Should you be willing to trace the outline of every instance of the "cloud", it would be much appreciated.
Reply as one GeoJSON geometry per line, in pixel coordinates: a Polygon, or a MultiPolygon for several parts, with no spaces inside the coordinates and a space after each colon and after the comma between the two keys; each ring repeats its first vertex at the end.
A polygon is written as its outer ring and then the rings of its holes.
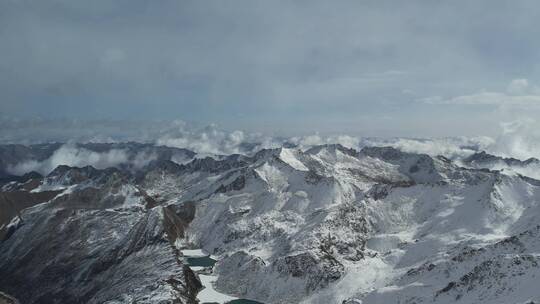
{"type": "Polygon", "coordinates": [[[507,91],[508,93],[517,95],[526,93],[526,92],[529,87],[529,83],[527,79],[513,79],[508,86],[507,91]]]}
{"type": "MultiPolygon", "coordinates": [[[[166,1],[154,6],[142,1],[111,0],[107,1],[58,0],[38,1],[0,1],[0,108],[9,116],[40,116],[47,120],[64,117],[93,120],[120,120],[128,118],[136,121],[188,119],[207,124],[215,122],[232,130],[247,129],[251,132],[283,132],[285,136],[295,136],[294,131],[301,129],[303,134],[318,132],[346,133],[357,132],[369,136],[432,136],[426,130],[444,137],[446,130],[431,107],[411,105],[417,97],[402,92],[422,92],[427,96],[458,96],[499,82],[498,75],[520,75],[532,79],[539,56],[540,43],[536,37],[538,3],[530,1],[493,5],[488,1],[435,3],[415,0],[397,3],[386,1],[367,2],[363,1],[256,1],[240,0],[234,5],[213,1],[166,1]],[[393,124],[383,125],[376,117],[393,116],[393,124]]],[[[455,135],[461,135],[465,112],[448,113],[455,135]]],[[[471,129],[478,133],[484,129],[478,124],[471,129]]],[[[521,90],[517,82],[514,89],[521,90]]]]}
{"type": "Polygon", "coordinates": [[[77,120],[17,119],[4,116],[0,116],[0,144],[30,144],[56,142],[93,143],[91,142],[108,143],[134,141],[188,149],[200,154],[219,154],[246,153],[257,147],[266,147],[275,146],[275,138],[257,133],[248,133],[239,130],[229,131],[220,128],[214,124],[203,126],[187,123],[181,120],[167,121],[96,120],[77,120]]]}
{"type": "Polygon", "coordinates": [[[468,95],[462,95],[446,99],[440,96],[433,96],[419,99],[419,101],[427,104],[470,105],[488,105],[511,106],[540,106],[540,90],[538,87],[529,85],[528,79],[514,79],[509,84],[507,88],[507,92],[493,92],[485,91],[468,95]]]}
{"type": "Polygon", "coordinates": [[[382,142],[372,139],[365,142],[364,145],[383,146],[391,146],[405,152],[427,154],[433,156],[441,155],[453,159],[459,159],[470,155],[478,151],[486,150],[489,146],[493,144],[494,140],[489,137],[454,137],[452,138],[417,139],[399,138],[393,139],[382,142]]]}
{"type": "Polygon", "coordinates": [[[75,144],[65,144],[59,148],[48,158],[42,161],[31,160],[25,161],[9,167],[6,170],[12,174],[19,175],[32,171],[35,171],[45,175],[49,173],[60,165],[66,165],[76,167],[92,166],[98,169],[104,169],[110,167],[116,167],[120,165],[131,165],[135,168],[140,168],[146,165],[156,158],[156,155],[148,155],[144,153],[137,153],[134,158],[130,158],[126,151],[121,149],[113,149],[103,152],[96,152],[83,148],[79,147],[75,144]]]}
{"type": "Polygon", "coordinates": [[[540,105],[540,95],[508,95],[504,93],[494,92],[483,92],[475,94],[459,96],[446,100],[441,100],[435,103],[440,104],[446,104],[469,105],[519,105],[523,106],[530,105],[540,105]]]}
{"type": "Polygon", "coordinates": [[[496,141],[487,149],[496,154],[508,157],[512,157],[524,160],[533,157],[540,159],[540,133],[537,128],[535,119],[525,117],[518,120],[501,123],[502,132],[496,139],[496,141]]]}
{"type": "MultiPolygon", "coordinates": [[[[314,133],[298,136],[271,136],[260,133],[237,130],[229,131],[214,124],[200,126],[180,120],[170,122],[164,121],[146,122],[124,121],[87,121],[65,120],[16,120],[6,118],[0,122],[0,143],[18,143],[27,144],[49,142],[124,142],[129,141],[144,142],[192,150],[200,155],[237,153],[248,154],[255,152],[259,149],[279,147],[286,142],[296,145],[302,149],[317,145],[338,143],[351,148],[359,149],[367,145],[391,145],[407,151],[426,153],[433,155],[441,154],[448,155],[457,153],[461,146],[486,146],[483,142],[487,137],[476,137],[471,139],[467,137],[436,139],[371,138],[343,134],[325,135],[318,133],[314,133]]],[[[81,155],[74,152],[72,154],[81,155]]]]}
{"type": "Polygon", "coordinates": [[[197,128],[177,119],[177,121],[172,122],[170,126],[159,132],[159,136],[155,142],[158,145],[188,149],[202,155],[209,154],[223,154],[244,153],[249,152],[254,147],[245,147],[245,145],[250,143],[254,144],[258,144],[265,141],[262,135],[256,134],[247,135],[242,131],[236,130],[231,132],[220,130],[217,126],[212,124],[202,128],[197,128]]]}
{"type": "Polygon", "coordinates": [[[65,165],[79,167],[90,165],[101,169],[117,165],[122,163],[127,162],[127,156],[125,152],[121,150],[111,150],[103,153],[99,153],[76,147],[75,145],[67,144],[62,146],[57,150],[47,159],[41,162],[33,160],[27,161],[8,168],[8,172],[13,174],[20,175],[30,171],[36,171],[46,175],[59,165],[65,165]]]}
{"type": "Polygon", "coordinates": [[[466,157],[478,151],[486,150],[495,143],[494,139],[486,136],[476,137],[427,138],[364,138],[345,135],[329,136],[322,136],[318,134],[288,138],[287,142],[296,144],[301,149],[306,150],[315,145],[332,144],[340,144],[346,147],[359,150],[367,146],[390,146],[405,152],[427,154],[433,156],[442,155],[452,159],[458,159],[466,157]]]}

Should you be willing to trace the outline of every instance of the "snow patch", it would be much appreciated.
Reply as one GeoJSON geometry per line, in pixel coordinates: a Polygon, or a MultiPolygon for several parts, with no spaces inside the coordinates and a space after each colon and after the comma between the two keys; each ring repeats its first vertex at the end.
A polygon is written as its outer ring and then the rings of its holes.
{"type": "Polygon", "coordinates": [[[295,169],[301,171],[309,171],[309,167],[308,169],[297,157],[294,150],[285,148],[281,148],[281,151],[279,156],[281,160],[288,164],[295,169]]]}

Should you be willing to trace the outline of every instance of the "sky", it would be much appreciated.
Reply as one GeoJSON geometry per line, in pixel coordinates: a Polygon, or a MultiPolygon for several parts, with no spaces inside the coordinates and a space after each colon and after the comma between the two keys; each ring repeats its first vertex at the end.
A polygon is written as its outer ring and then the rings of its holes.
{"type": "Polygon", "coordinates": [[[150,1],[134,0],[45,0],[41,1],[3,0],[0,5],[0,114],[3,136],[27,136],[14,129],[22,124],[37,126],[29,132],[35,135],[52,121],[57,129],[71,128],[74,133],[110,125],[116,133],[129,132],[165,121],[182,121],[203,125],[216,124],[223,128],[288,136],[307,134],[348,134],[356,136],[393,136],[426,137],[496,135],[510,122],[526,120],[532,129],[540,126],[535,119],[540,112],[540,3],[536,1],[337,1],[301,0],[280,1],[236,0],[225,1],[175,0],[150,1]]]}

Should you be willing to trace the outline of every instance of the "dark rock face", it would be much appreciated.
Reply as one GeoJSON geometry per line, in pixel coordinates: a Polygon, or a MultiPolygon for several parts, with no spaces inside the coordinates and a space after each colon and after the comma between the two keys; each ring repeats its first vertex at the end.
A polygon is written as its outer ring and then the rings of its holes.
{"type": "MultiPolygon", "coordinates": [[[[168,160],[156,160],[151,162],[145,167],[143,172],[146,173],[153,171],[158,171],[167,173],[172,174],[177,174],[181,173],[184,167],[172,161],[168,160]]],[[[142,178],[143,176],[139,177],[142,178]]]]}
{"type": "Polygon", "coordinates": [[[457,300],[461,298],[466,292],[480,288],[487,283],[491,284],[492,288],[505,289],[504,280],[511,277],[525,276],[524,269],[540,268],[540,259],[534,255],[520,255],[512,257],[505,257],[499,256],[485,261],[476,266],[469,272],[460,277],[458,281],[449,282],[445,287],[437,291],[435,297],[446,296],[451,296],[457,300]]]}
{"type": "Polygon", "coordinates": [[[308,293],[327,286],[328,284],[337,280],[342,276],[344,270],[344,266],[331,256],[327,255],[321,257],[317,257],[310,253],[307,252],[291,256],[287,256],[276,261],[273,265],[278,272],[283,273],[283,275],[288,276],[304,278],[308,278],[306,286],[306,293],[308,293]]]}
{"type": "Polygon", "coordinates": [[[43,177],[40,173],[33,171],[31,171],[21,176],[9,175],[10,174],[3,176],[5,177],[0,177],[0,187],[10,182],[23,183],[27,182],[31,180],[41,179],[43,177]]]}
{"type": "Polygon", "coordinates": [[[220,185],[220,186],[216,191],[216,193],[225,193],[231,191],[237,191],[242,189],[245,185],[245,177],[243,176],[239,176],[239,177],[234,180],[234,181],[227,185],[220,185]]]}
{"type": "Polygon", "coordinates": [[[10,192],[0,192],[0,241],[2,241],[8,237],[11,233],[8,229],[7,225],[18,215],[22,222],[24,219],[19,215],[23,209],[45,202],[55,197],[60,191],[46,191],[37,193],[33,193],[25,191],[14,191],[10,192]]]}
{"type": "Polygon", "coordinates": [[[185,231],[189,224],[193,219],[195,215],[195,204],[192,202],[186,202],[179,206],[174,205],[170,205],[163,208],[163,218],[164,228],[166,232],[168,239],[173,244],[176,239],[185,237],[185,231]]]}
{"type": "Polygon", "coordinates": [[[361,153],[372,157],[379,158],[389,161],[394,161],[402,159],[406,153],[392,147],[365,147],[359,152],[361,153]]]}
{"type": "MultiPolygon", "coordinates": [[[[121,187],[130,185],[124,180],[122,184],[107,183],[100,185],[94,182],[92,187],[81,187],[62,195],[55,191],[33,193],[20,191],[3,193],[2,217],[6,220],[18,216],[23,219],[15,226],[11,224],[11,231],[0,243],[0,289],[25,303],[196,303],[196,296],[201,287],[197,277],[182,262],[174,244],[175,238],[182,236],[194,213],[194,207],[189,204],[178,208],[156,206],[148,209],[144,197],[135,196],[127,198],[121,187]],[[19,204],[10,209],[6,204],[16,199],[19,204]],[[128,199],[139,203],[125,205],[128,199]],[[24,208],[41,203],[33,208],[24,208]]],[[[102,176],[89,168],[81,181],[94,178],[98,179],[102,176]]],[[[78,169],[62,168],[62,175],[81,176],[78,169]]]]}
{"type": "Polygon", "coordinates": [[[221,160],[218,160],[210,157],[206,157],[201,159],[196,159],[189,163],[183,166],[184,170],[191,172],[208,172],[215,173],[222,172],[236,168],[244,167],[247,164],[243,161],[239,160],[234,155],[221,160]]]}
{"type": "MultiPolygon", "coordinates": [[[[399,166],[398,167],[398,171],[406,176],[410,178],[410,182],[431,184],[443,182],[444,178],[440,173],[433,158],[426,154],[417,154],[404,152],[392,147],[364,147],[358,154],[379,159],[385,162],[399,166]]],[[[446,164],[449,164],[443,160],[439,160],[446,164]]]]}
{"type": "Polygon", "coordinates": [[[178,292],[168,303],[194,303],[198,286],[189,286],[184,283],[183,288],[170,284],[169,280],[185,281],[186,275],[192,276],[178,261],[169,243],[165,238],[158,209],[141,215],[136,219],[109,211],[88,212],[65,209],[35,216],[35,225],[30,224],[20,229],[8,240],[2,244],[0,271],[3,275],[0,279],[0,285],[10,293],[16,295],[24,303],[102,303],[113,300],[122,301],[127,297],[132,297],[141,302],[152,302],[152,293],[162,293],[168,291],[171,287],[178,292]],[[125,221],[134,221],[134,226],[128,230],[124,230],[125,221]],[[102,234],[118,234],[121,238],[113,238],[102,234]],[[34,231],[39,232],[40,239],[35,239],[34,231]]]}
{"type": "Polygon", "coordinates": [[[540,160],[534,158],[530,158],[524,161],[514,158],[506,158],[489,154],[484,151],[473,154],[462,161],[469,166],[477,167],[481,167],[493,163],[500,162],[505,164],[509,166],[522,166],[520,167],[527,166],[533,164],[540,164],[540,160]]]}

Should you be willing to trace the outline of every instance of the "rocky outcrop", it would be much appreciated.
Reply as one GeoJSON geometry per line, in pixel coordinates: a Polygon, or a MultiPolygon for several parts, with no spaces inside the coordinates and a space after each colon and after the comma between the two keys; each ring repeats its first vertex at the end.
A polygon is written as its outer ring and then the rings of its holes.
{"type": "Polygon", "coordinates": [[[484,151],[481,151],[473,154],[463,160],[463,163],[469,166],[474,167],[481,168],[487,165],[493,164],[499,162],[503,163],[509,166],[527,166],[533,164],[540,164],[540,160],[534,158],[530,158],[523,161],[515,158],[507,158],[493,155],[488,153],[484,151]]]}
{"type": "Polygon", "coordinates": [[[99,187],[81,187],[44,203],[37,208],[27,208],[20,211],[24,223],[0,243],[0,285],[3,291],[15,296],[24,303],[196,303],[196,295],[201,286],[197,278],[189,268],[184,265],[174,245],[174,239],[181,236],[194,212],[191,205],[176,210],[172,207],[145,208],[144,198],[126,197],[128,192],[118,190],[129,186],[124,184],[119,187],[107,183],[99,187]]]}
{"type": "Polygon", "coordinates": [[[293,303],[341,278],[345,267],[336,260],[327,256],[317,256],[308,252],[282,257],[267,265],[262,259],[248,254],[243,251],[239,251],[216,263],[215,272],[219,276],[215,287],[225,292],[263,301],[268,301],[280,303],[293,303]],[[283,290],[291,290],[294,289],[294,293],[283,293],[283,290]]]}
{"type": "Polygon", "coordinates": [[[59,191],[47,191],[35,193],[24,191],[13,191],[11,192],[0,192],[0,215],[0,242],[8,238],[18,226],[24,222],[24,218],[20,215],[22,210],[47,201],[53,198],[61,192],[59,191]],[[7,225],[18,216],[20,223],[13,226],[7,225]]]}

